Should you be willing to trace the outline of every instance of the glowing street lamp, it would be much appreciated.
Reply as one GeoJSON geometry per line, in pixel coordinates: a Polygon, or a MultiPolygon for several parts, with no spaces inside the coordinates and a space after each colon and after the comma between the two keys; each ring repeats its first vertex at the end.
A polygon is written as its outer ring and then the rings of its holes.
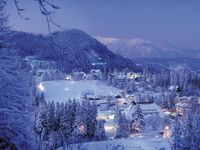
{"type": "Polygon", "coordinates": [[[168,125],[164,127],[164,131],[163,138],[168,139],[172,136],[171,135],[170,127],[168,125]]]}
{"type": "Polygon", "coordinates": [[[44,92],[44,87],[42,83],[39,83],[38,87],[41,92],[44,92]]]}
{"type": "Polygon", "coordinates": [[[165,128],[165,130],[169,130],[169,126],[165,126],[164,130],[165,128]]]}

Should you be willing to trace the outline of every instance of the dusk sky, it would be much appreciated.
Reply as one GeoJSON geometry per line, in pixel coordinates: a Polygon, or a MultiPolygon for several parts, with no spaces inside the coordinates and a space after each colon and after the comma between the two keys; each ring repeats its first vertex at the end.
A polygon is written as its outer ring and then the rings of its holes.
{"type": "MultiPolygon", "coordinates": [[[[108,37],[123,38],[127,39],[134,38],[140,38],[156,42],[162,42],[171,43],[184,46],[200,46],[200,0],[130,0],[54,0],[55,4],[61,7],[60,9],[55,12],[54,17],[57,23],[67,28],[78,28],[83,30],[94,36],[108,37]]],[[[10,25],[13,25],[13,28],[17,30],[38,33],[48,33],[47,28],[47,24],[44,17],[39,12],[38,4],[33,0],[20,0],[20,5],[26,9],[24,16],[31,19],[28,21],[21,19],[17,14],[16,9],[12,1],[10,0],[8,4],[8,12],[10,16],[10,25]]],[[[57,30],[54,26],[53,29],[57,30]]]]}

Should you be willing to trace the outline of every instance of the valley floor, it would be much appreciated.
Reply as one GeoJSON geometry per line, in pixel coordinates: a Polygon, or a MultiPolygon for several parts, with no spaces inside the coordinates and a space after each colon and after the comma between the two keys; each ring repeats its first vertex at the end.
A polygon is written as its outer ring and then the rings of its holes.
{"type": "Polygon", "coordinates": [[[107,86],[100,82],[95,80],[86,80],[74,81],[56,80],[54,81],[43,81],[42,83],[44,87],[45,95],[45,97],[47,101],[64,102],[70,98],[73,99],[73,98],[80,99],[81,93],[84,92],[91,91],[89,92],[94,92],[95,95],[105,95],[103,96],[112,95],[116,95],[120,93],[122,91],[118,89],[110,86],[107,86]]]}

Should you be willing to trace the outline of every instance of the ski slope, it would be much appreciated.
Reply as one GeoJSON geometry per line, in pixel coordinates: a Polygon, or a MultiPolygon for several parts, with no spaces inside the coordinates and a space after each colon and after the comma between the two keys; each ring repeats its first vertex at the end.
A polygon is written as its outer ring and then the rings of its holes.
{"type": "Polygon", "coordinates": [[[58,81],[52,80],[54,81],[43,81],[42,84],[44,87],[44,91],[45,99],[48,101],[62,102],[68,100],[69,98],[74,99],[72,98],[80,99],[81,93],[84,91],[93,91],[95,96],[100,96],[98,95],[104,96],[111,95],[115,96],[119,94],[122,91],[118,89],[110,86],[106,86],[106,85],[96,80],[86,80],[74,81],[56,80],[58,81]]]}

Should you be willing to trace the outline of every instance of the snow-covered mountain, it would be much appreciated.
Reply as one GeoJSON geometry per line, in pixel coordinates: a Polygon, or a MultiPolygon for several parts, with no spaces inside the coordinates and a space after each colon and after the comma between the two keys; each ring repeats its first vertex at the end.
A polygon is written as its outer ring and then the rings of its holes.
{"type": "Polygon", "coordinates": [[[115,53],[131,59],[136,58],[200,58],[200,48],[188,48],[176,46],[172,44],[159,43],[155,43],[151,41],[141,39],[137,38],[133,39],[124,39],[97,37],[98,40],[104,44],[108,46],[108,48],[112,50],[115,53]]]}
{"type": "Polygon", "coordinates": [[[25,57],[29,55],[36,55],[45,60],[52,60],[58,62],[58,66],[61,70],[66,71],[71,71],[75,69],[79,69],[81,70],[88,71],[93,68],[105,67],[109,69],[116,69],[114,68],[121,69],[126,68],[135,69],[135,64],[131,61],[113,53],[104,45],[88,34],[81,30],[75,29],[70,29],[65,31],[53,33],[52,39],[49,35],[45,36],[21,32],[16,33],[13,37],[15,41],[14,47],[19,50],[19,54],[25,57]]]}

